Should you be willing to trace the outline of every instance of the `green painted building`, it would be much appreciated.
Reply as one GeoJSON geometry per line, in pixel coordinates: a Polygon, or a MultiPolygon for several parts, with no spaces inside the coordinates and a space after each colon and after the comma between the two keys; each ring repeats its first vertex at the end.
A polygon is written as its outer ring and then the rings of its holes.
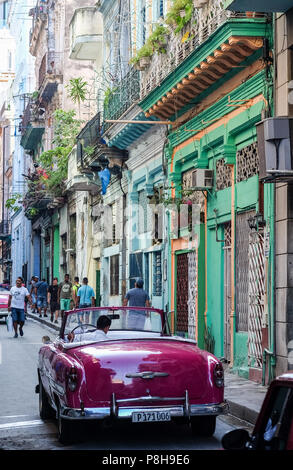
{"type": "Polygon", "coordinates": [[[227,362],[234,371],[243,376],[259,381],[267,374],[273,376],[274,358],[268,359],[264,368],[264,351],[273,347],[274,231],[274,186],[259,183],[259,159],[255,124],[273,113],[273,83],[271,53],[272,43],[272,25],[270,16],[263,14],[253,15],[224,12],[220,2],[214,2],[214,10],[193,11],[198,21],[195,27],[193,21],[168,43],[167,57],[162,57],[160,69],[169,71],[164,77],[161,72],[159,86],[155,86],[154,67],[144,73],[142,89],[148,90],[140,103],[147,117],[171,121],[166,152],[171,199],[196,206],[199,213],[196,224],[190,219],[179,223],[179,231],[174,234],[174,222],[170,214],[169,267],[169,305],[173,312],[172,327],[177,334],[196,338],[199,344],[227,362]],[[201,29],[210,20],[210,25],[201,29]]]}

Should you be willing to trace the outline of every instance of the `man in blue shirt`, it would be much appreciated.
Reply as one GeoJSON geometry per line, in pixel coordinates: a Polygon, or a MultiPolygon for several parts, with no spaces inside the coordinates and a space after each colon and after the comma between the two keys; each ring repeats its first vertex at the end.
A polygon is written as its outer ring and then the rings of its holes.
{"type": "MultiPolygon", "coordinates": [[[[77,301],[76,308],[84,308],[92,306],[93,308],[95,305],[95,293],[92,287],[88,285],[88,278],[84,277],[83,280],[83,285],[78,289],[77,296],[77,301]]],[[[89,312],[87,311],[88,312],[83,312],[78,314],[78,317],[79,323],[82,323],[85,315],[85,323],[89,323],[89,312]]]]}
{"type": "Polygon", "coordinates": [[[35,285],[35,293],[37,300],[37,308],[39,313],[39,317],[43,317],[42,316],[41,312],[43,307],[44,309],[44,317],[47,317],[47,299],[48,287],[49,287],[46,281],[46,279],[42,279],[42,281],[37,282],[35,285]]]}
{"type": "MultiPolygon", "coordinates": [[[[127,293],[123,302],[123,306],[127,306],[128,303],[132,307],[150,307],[150,301],[148,293],[143,289],[143,281],[141,278],[137,278],[135,284],[135,288],[129,290],[127,293]]],[[[128,329],[144,330],[145,318],[150,315],[147,311],[133,310],[129,310],[128,317],[128,329]]]]}

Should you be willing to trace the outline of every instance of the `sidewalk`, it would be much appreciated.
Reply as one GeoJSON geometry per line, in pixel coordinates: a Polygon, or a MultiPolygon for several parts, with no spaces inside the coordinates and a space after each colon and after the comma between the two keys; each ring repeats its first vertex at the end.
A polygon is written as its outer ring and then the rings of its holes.
{"type": "MultiPolygon", "coordinates": [[[[225,398],[230,406],[229,414],[254,425],[262,405],[267,389],[267,388],[255,382],[242,378],[226,369],[225,374],[225,398]]],[[[39,315],[28,311],[27,316],[55,330],[58,333],[61,325],[61,321],[60,317],[58,326],[50,321],[50,313],[47,318],[39,318],[39,315]]]]}
{"type": "Polygon", "coordinates": [[[243,378],[226,370],[225,373],[225,398],[229,404],[230,409],[228,413],[252,424],[255,424],[257,417],[259,413],[268,388],[257,383],[243,378]]]}

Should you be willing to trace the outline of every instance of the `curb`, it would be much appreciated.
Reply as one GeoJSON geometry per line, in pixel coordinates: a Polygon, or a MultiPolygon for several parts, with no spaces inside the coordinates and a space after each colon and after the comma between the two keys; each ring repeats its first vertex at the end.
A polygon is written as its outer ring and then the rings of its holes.
{"type": "Polygon", "coordinates": [[[50,328],[55,330],[59,332],[60,330],[60,325],[58,325],[54,324],[47,320],[42,318],[40,318],[36,315],[30,313],[26,313],[26,316],[33,319],[46,326],[50,327],[50,328]]]}
{"type": "Polygon", "coordinates": [[[256,411],[246,407],[245,406],[230,400],[226,398],[226,402],[227,401],[229,405],[229,409],[228,413],[232,416],[236,417],[253,425],[256,423],[259,413],[256,411]]]}

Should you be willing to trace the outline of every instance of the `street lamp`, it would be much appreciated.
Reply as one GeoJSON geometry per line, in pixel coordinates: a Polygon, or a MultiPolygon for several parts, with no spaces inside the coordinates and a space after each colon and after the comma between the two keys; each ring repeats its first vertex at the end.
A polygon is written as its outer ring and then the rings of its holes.
{"type": "Polygon", "coordinates": [[[264,219],[262,214],[258,212],[253,216],[249,217],[247,220],[249,227],[251,230],[258,231],[259,228],[263,228],[266,224],[266,222],[264,219]]]}

